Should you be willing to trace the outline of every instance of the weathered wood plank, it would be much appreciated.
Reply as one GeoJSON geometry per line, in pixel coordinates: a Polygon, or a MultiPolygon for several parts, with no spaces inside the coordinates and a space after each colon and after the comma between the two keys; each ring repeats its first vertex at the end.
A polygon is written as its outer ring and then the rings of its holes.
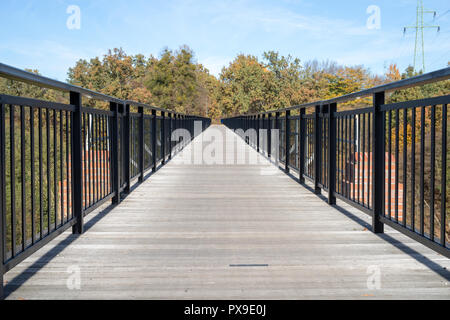
{"type": "MultiPolygon", "coordinates": [[[[241,160],[250,155],[258,159],[258,164],[193,165],[184,163],[193,147],[199,153],[202,149],[201,140],[197,138],[190,146],[133,191],[121,204],[105,214],[98,210],[87,217],[87,231],[78,238],[66,232],[6,274],[8,299],[273,299],[450,299],[450,260],[389,228],[384,235],[376,235],[367,230],[371,218],[351,207],[338,201],[340,209],[328,206],[326,202],[277,169],[271,169],[266,159],[238,139],[218,142],[228,154],[235,144],[234,160],[241,160]],[[80,290],[70,290],[67,286],[68,277],[75,275],[67,268],[74,268],[80,272],[80,290]],[[366,285],[375,267],[380,273],[380,289],[374,289],[366,285]],[[268,267],[230,267],[231,264],[268,264],[268,267]]],[[[226,131],[224,127],[214,126],[207,130],[226,131]]]]}

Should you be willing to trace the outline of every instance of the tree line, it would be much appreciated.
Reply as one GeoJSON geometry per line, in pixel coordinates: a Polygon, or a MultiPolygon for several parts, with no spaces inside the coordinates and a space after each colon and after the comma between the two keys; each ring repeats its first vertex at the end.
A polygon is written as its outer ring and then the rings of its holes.
{"type": "MultiPolygon", "coordinates": [[[[187,46],[182,46],[176,50],[163,49],[158,58],[152,55],[148,57],[141,54],[129,55],[121,48],[110,50],[102,58],[96,57],[89,60],[81,59],[68,72],[68,82],[83,87],[122,99],[132,100],[184,113],[206,116],[216,120],[224,117],[270,110],[321,100],[328,99],[419,74],[409,67],[402,74],[395,64],[391,65],[384,75],[373,74],[370,70],[361,65],[355,66],[344,66],[332,61],[320,62],[316,60],[304,62],[290,55],[284,56],[274,51],[264,52],[261,58],[253,55],[240,54],[222,69],[218,77],[211,75],[208,69],[196,60],[194,51],[187,46]]],[[[26,96],[61,102],[67,101],[67,94],[62,93],[9,80],[0,79],[0,92],[8,94],[26,96]]],[[[450,93],[450,80],[438,83],[399,91],[390,94],[387,100],[394,102],[417,99],[450,93]]],[[[370,98],[353,101],[340,105],[341,110],[370,104],[370,98]]],[[[105,109],[107,105],[90,99],[88,105],[105,109]]],[[[28,70],[37,74],[37,70],[28,70]]]]}

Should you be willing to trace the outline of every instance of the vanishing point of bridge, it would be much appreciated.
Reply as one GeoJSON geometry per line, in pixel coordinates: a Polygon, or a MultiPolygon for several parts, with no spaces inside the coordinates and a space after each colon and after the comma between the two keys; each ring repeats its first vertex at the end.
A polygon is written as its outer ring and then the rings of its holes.
{"type": "MultiPolygon", "coordinates": [[[[81,95],[108,101],[112,98],[0,65],[0,75],[70,92],[70,103],[66,105],[1,95],[2,191],[2,267],[4,299],[372,299],[450,299],[446,209],[447,141],[447,96],[389,106],[379,92],[374,94],[374,107],[352,112],[336,113],[337,100],[323,103],[310,114],[298,107],[284,111],[223,120],[225,126],[210,125],[209,119],[187,116],[129,101],[112,100],[110,112],[82,106],[81,95]],[[397,176],[396,171],[407,167],[399,159],[411,149],[393,148],[385,158],[385,145],[377,135],[387,132],[379,118],[400,112],[408,115],[409,108],[421,109],[429,105],[437,126],[431,124],[430,141],[425,131],[417,134],[432,146],[430,151],[418,143],[419,157],[417,180],[425,179],[425,166],[435,164],[419,160],[432,155],[441,166],[436,179],[444,188],[440,204],[430,217],[419,205],[414,219],[410,217],[408,186],[413,175],[397,176]],[[279,129],[280,135],[275,153],[268,146],[273,137],[233,132],[229,129],[279,129]],[[213,143],[215,147],[209,163],[192,161],[201,157],[213,143]],[[191,141],[182,134],[169,140],[174,129],[184,129],[196,137],[191,141]],[[406,181],[399,197],[398,187],[381,189],[387,178],[396,185],[406,181]],[[35,178],[28,184],[24,174],[28,169],[35,178]],[[22,170],[17,178],[5,172],[16,172],[15,164],[22,170]],[[356,171],[372,179],[359,181],[356,171]],[[394,193],[387,204],[383,194],[394,193]],[[5,152],[9,143],[18,147],[5,152]],[[24,120],[31,124],[30,132],[23,124],[24,120]],[[195,120],[199,123],[199,132],[195,132],[195,120]],[[397,170],[386,169],[386,162],[397,170]],[[7,183],[26,187],[7,187],[7,183]],[[35,191],[28,197],[27,188],[35,191]],[[371,169],[359,168],[364,163],[371,169]],[[290,114],[298,108],[300,114],[290,114]]],[[[449,68],[415,79],[416,83],[448,79],[450,72],[449,68]]],[[[385,141],[398,146],[399,130],[408,129],[398,122],[392,127],[396,137],[385,141]]],[[[427,193],[417,190],[417,197],[423,200],[427,193]]],[[[411,86],[415,82],[402,82],[397,87],[411,86]]],[[[432,193],[432,203],[439,201],[432,193]]]]}

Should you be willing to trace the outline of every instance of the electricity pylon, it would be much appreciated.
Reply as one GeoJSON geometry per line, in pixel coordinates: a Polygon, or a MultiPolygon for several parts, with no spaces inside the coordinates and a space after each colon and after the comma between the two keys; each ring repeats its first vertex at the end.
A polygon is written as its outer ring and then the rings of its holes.
{"type": "Polygon", "coordinates": [[[415,29],[416,34],[415,37],[414,61],[414,70],[417,71],[418,56],[421,52],[422,62],[422,72],[425,72],[425,64],[424,43],[424,29],[435,28],[439,33],[440,29],[440,26],[430,25],[425,25],[423,17],[425,13],[433,13],[433,20],[436,16],[436,12],[431,10],[425,10],[423,6],[423,0],[417,0],[416,21],[416,26],[408,26],[404,27],[404,32],[405,34],[407,29],[415,29]],[[418,47],[421,46],[421,50],[419,53],[418,47]]]}

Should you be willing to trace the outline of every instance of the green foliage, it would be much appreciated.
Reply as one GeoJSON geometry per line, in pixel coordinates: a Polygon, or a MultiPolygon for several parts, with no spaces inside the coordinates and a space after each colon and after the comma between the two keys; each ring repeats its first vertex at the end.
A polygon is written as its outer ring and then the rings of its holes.
{"type": "MultiPolygon", "coordinates": [[[[62,92],[40,87],[17,81],[7,79],[3,78],[0,78],[0,94],[4,94],[8,95],[26,97],[30,98],[46,100],[58,102],[64,102],[68,99],[68,95],[62,92]]],[[[26,69],[24,70],[32,73],[39,74],[38,70],[26,69]]]]}
{"type": "MultiPolygon", "coordinates": [[[[101,58],[97,57],[88,60],[80,60],[68,72],[68,81],[73,84],[123,99],[132,100],[154,105],[178,112],[208,116],[216,120],[229,116],[276,109],[320,100],[324,100],[351,93],[385,83],[417,75],[411,66],[401,75],[396,65],[391,65],[383,77],[372,75],[369,70],[361,66],[342,66],[330,61],[320,62],[315,60],[303,63],[297,58],[290,55],[284,56],[274,51],[264,52],[261,59],[251,55],[239,54],[228,66],[223,68],[217,80],[207,69],[196,61],[194,52],[188,46],[182,46],[177,50],[164,49],[158,58],[152,56],[146,57],[142,54],[128,55],[121,49],[115,48],[101,58]]],[[[61,102],[67,102],[67,95],[62,93],[0,78],[0,92],[13,95],[17,95],[61,102]]],[[[450,90],[450,80],[392,92],[387,97],[387,102],[398,102],[447,94],[450,90]]],[[[371,105],[370,97],[340,104],[340,110],[371,105]]],[[[106,104],[93,100],[87,100],[86,105],[101,108],[108,108],[106,104]]]]}
{"type": "Polygon", "coordinates": [[[197,67],[193,60],[194,56],[192,50],[184,46],[174,53],[167,49],[164,50],[159,60],[155,59],[149,69],[144,81],[147,89],[152,92],[154,103],[162,107],[184,113],[189,110],[194,109],[196,97],[198,93],[197,86],[197,67]]]}
{"type": "Polygon", "coordinates": [[[223,69],[220,75],[220,79],[221,83],[218,96],[220,104],[224,114],[229,115],[229,114],[250,113],[261,111],[268,109],[271,105],[270,88],[273,76],[258,60],[255,56],[247,55],[239,55],[228,67],[223,69]]]}
{"type": "MultiPolygon", "coordinates": [[[[389,102],[395,103],[396,102],[401,102],[410,100],[423,99],[438,96],[445,95],[450,92],[450,80],[438,82],[410,88],[395,91],[391,94],[389,98],[389,102]]],[[[415,72],[413,67],[409,66],[401,76],[401,79],[404,79],[416,76],[421,74],[421,72],[415,72]]]]}
{"type": "MultiPolygon", "coordinates": [[[[135,100],[144,103],[152,103],[151,94],[144,86],[143,81],[148,69],[152,62],[152,59],[147,59],[142,55],[129,56],[121,49],[109,50],[101,61],[98,57],[92,58],[89,62],[83,59],[78,61],[74,67],[69,69],[68,74],[69,83],[96,91],[122,99],[129,100],[135,100]]],[[[102,108],[101,104],[95,101],[89,101],[90,105],[102,108]]]]}
{"type": "MultiPolygon", "coordinates": [[[[70,83],[122,99],[131,100],[153,105],[183,113],[196,114],[205,116],[210,108],[219,116],[216,106],[212,106],[214,93],[214,89],[218,82],[216,78],[209,74],[208,70],[194,60],[194,53],[189,47],[183,46],[174,52],[168,49],[164,49],[159,59],[152,56],[148,58],[140,54],[128,56],[122,49],[111,50],[101,59],[97,57],[89,61],[79,60],[74,67],[69,69],[68,75],[70,83]]],[[[103,106],[95,101],[89,101],[89,104],[100,108],[103,106]]]]}

